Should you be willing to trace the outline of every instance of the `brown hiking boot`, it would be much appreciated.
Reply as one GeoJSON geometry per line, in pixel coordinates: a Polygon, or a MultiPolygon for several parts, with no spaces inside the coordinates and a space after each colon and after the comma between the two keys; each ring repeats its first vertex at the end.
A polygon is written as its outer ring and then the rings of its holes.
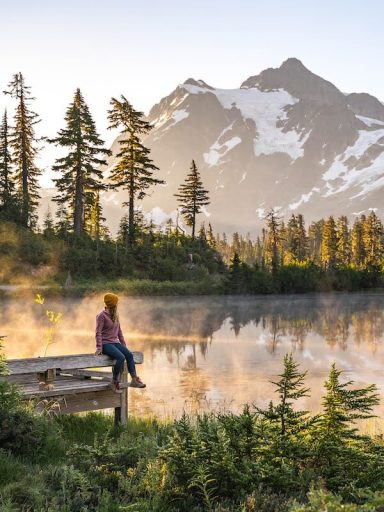
{"type": "Polygon", "coordinates": [[[110,385],[111,388],[115,393],[120,394],[122,393],[122,391],[120,387],[119,381],[115,380],[113,380],[110,385]]]}
{"type": "Polygon", "coordinates": [[[146,384],[141,381],[140,377],[136,376],[137,377],[132,377],[132,379],[130,383],[130,387],[141,388],[145,388],[146,386],[146,384]]]}

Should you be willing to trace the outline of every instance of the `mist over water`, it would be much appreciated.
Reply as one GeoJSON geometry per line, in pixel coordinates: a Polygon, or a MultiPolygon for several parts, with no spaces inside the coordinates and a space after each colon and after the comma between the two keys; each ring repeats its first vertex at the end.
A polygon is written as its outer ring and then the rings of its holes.
{"type": "MultiPolygon", "coordinates": [[[[132,413],[179,416],[184,408],[190,412],[209,410],[223,410],[239,411],[246,402],[264,406],[274,397],[270,380],[275,380],[281,370],[283,355],[290,351],[308,372],[307,382],[313,392],[300,405],[316,412],[320,407],[324,381],[332,362],[345,371],[344,378],[354,380],[357,385],[376,383],[384,396],[384,293],[356,293],[270,297],[137,298],[120,297],[119,308],[121,325],[130,349],[144,351],[144,364],[138,367],[138,372],[147,384],[147,390],[129,390],[129,408],[132,413]]],[[[91,353],[95,350],[95,316],[103,308],[101,295],[85,298],[47,298],[43,306],[35,303],[33,298],[18,298],[10,296],[1,300],[0,322],[0,335],[5,335],[5,353],[8,358],[34,357],[48,355],[91,353]],[[54,344],[48,346],[43,331],[50,325],[45,314],[46,308],[63,314],[58,326],[54,344]]],[[[384,418],[384,397],[377,411],[384,418]]]]}

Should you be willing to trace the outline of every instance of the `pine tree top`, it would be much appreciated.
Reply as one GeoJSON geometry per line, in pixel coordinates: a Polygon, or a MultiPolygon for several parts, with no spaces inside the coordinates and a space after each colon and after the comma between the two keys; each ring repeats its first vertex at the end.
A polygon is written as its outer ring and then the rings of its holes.
{"type": "Polygon", "coordinates": [[[117,129],[121,130],[121,134],[119,138],[120,151],[116,154],[117,162],[111,172],[110,177],[115,189],[121,187],[129,190],[132,195],[138,199],[142,199],[146,194],[145,190],[154,185],[161,184],[165,184],[164,180],[154,177],[152,173],[158,169],[150,157],[150,150],[142,142],[141,137],[146,134],[152,129],[152,125],[144,119],[144,113],[135,110],[128,100],[122,95],[120,100],[113,98],[110,100],[111,108],[108,112],[108,118],[110,122],[109,129],[117,129]]]}

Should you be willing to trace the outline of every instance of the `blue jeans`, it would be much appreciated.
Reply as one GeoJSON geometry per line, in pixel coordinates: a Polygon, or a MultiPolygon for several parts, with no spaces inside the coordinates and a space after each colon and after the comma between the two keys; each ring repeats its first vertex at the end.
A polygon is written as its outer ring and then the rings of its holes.
{"type": "Polygon", "coordinates": [[[136,377],[136,369],[132,352],[130,352],[126,346],[120,343],[108,343],[102,345],[102,352],[116,360],[115,364],[113,367],[113,380],[119,380],[119,376],[123,368],[124,362],[126,359],[127,363],[128,371],[132,377],[136,377]]]}

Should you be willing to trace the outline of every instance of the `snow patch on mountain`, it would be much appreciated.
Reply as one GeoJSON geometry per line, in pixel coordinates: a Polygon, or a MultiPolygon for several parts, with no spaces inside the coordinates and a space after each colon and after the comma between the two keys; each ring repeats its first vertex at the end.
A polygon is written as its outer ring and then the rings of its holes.
{"type": "Polygon", "coordinates": [[[245,179],[247,175],[247,172],[244,172],[242,175],[241,179],[239,180],[238,184],[241,184],[245,179]]]}
{"type": "Polygon", "coordinates": [[[170,115],[166,112],[161,116],[153,121],[154,126],[157,130],[161,128],[163,133],[168,130],[176,124],[185,119],[189,117],[189,113],[184,109],[177,109],[172,112],[172,115],[170,115]]]}
{"type": "Polygon", "coordinates": [[[384,126],[384,122],[375,119],[360,115],[356,115],[356,119],[357,118],[362,121],[369,127],[373,126],[374,125],[379,125],[384,126]]]}
{"type": "Polygon", "coordinates": [[[323,197],[327,197],[342,192],[357,185],[361,185],[361,191],[352,197],[353,198],[361,196],[377,188],[381,187],[384,183],[383,168],[384,170],[384,129],[376,130],[360,130],[358,138],[355,143],[336,159],[326,172],[321,176],[326,183],[327,190],[323,197]],[[359,160],[375,145],[380,146],[383,148],[381,153],[370,164],[366,163],[362,169],[359,160]]]}
{"type": "Polygon", "coordinates": [[[265,208],[257,208],[256,210],[257,216],[258,214],[259,219],[263,219],[265,218],[265,214],[266,210],[265,208]]]}
{"type": "Polygon", "coordinates": [[[188,94],[184,94],[182,97],[176,96],[172,101],[170,104],[171,107],[175,108],[183,103],[183,102],[188,96],[188,94]]]}
{"type": "Polygon", "coordinates": [[[161,208],[157,206],[153,208],[149,212],[144,215],[145,220],[148,222],[152,222],[156,225],[159,226],[163,224],[170,219],[175,220],[177,216],[177,210],[175,210],[169,213],[167,213],[161,208]]]}
{"type": "Polygon", "coordinates": [[[235,107],[240,111],[244,120],[253,120],[256,126],[257,135],[254,141],[255,156],[268,155],[279,152],[288,154],[293,161],[303,156],[304,152],[302,147],[309,135],[300,133],[293,129],[284,132],[284,122],[287,118],[287,108],[295,104],[299,101],[283,89],[265,92],[256,88],[244,89],[214,89],[210,90],[191,84],[183,84],[182,87],[191,94],[214,94],[225,109],[230,110],[235,107]]]}
{"type": "Polygon", "coordinates": [[[232,149],[237,145],[241,143],[241,137],[236,136],[221,144],[218,142],[221,137],[219,137],[217,141],[210,147],[209,152],[203,154],[204,160],[209,166],[213,166],[217,165],[221,158],[232,149]]]}
{"type": "Polygon", "coordinates": [[[189,114],[190,113],[185,110],[180,110],[175,110],[172,115],[169,119],[170,122],[167,125],[163,130],[163,131],[168,130],[172,125],[172,127],[184,119],[188,118],[189,114]]]}
{"type": "Polygon", "coordinates": [[[374,190],[382,188],[384,185],[384,178],[383,174],[384,164],[384,153],[382,153],[373,163],[372,165],[364,169],[364,173],[357,174],[360,172],[355,170],[354,176],[351,176],[353,183],[361,184],[361,191],[350,198],[353,199],[364,196],[368,193],[374,190]]]}
{"type": "Polygon", "coordinates": [[[320,191],[321,190],[317,187],[313,187],[311,191],[310,192],[306,194],[302,194],[300,198],[297,202],[293,203],[290,204],[289,207],[290,210],[295,210],[304,203],[307,203],[312,197],[315,192],[319,193],[320,191]]]}

